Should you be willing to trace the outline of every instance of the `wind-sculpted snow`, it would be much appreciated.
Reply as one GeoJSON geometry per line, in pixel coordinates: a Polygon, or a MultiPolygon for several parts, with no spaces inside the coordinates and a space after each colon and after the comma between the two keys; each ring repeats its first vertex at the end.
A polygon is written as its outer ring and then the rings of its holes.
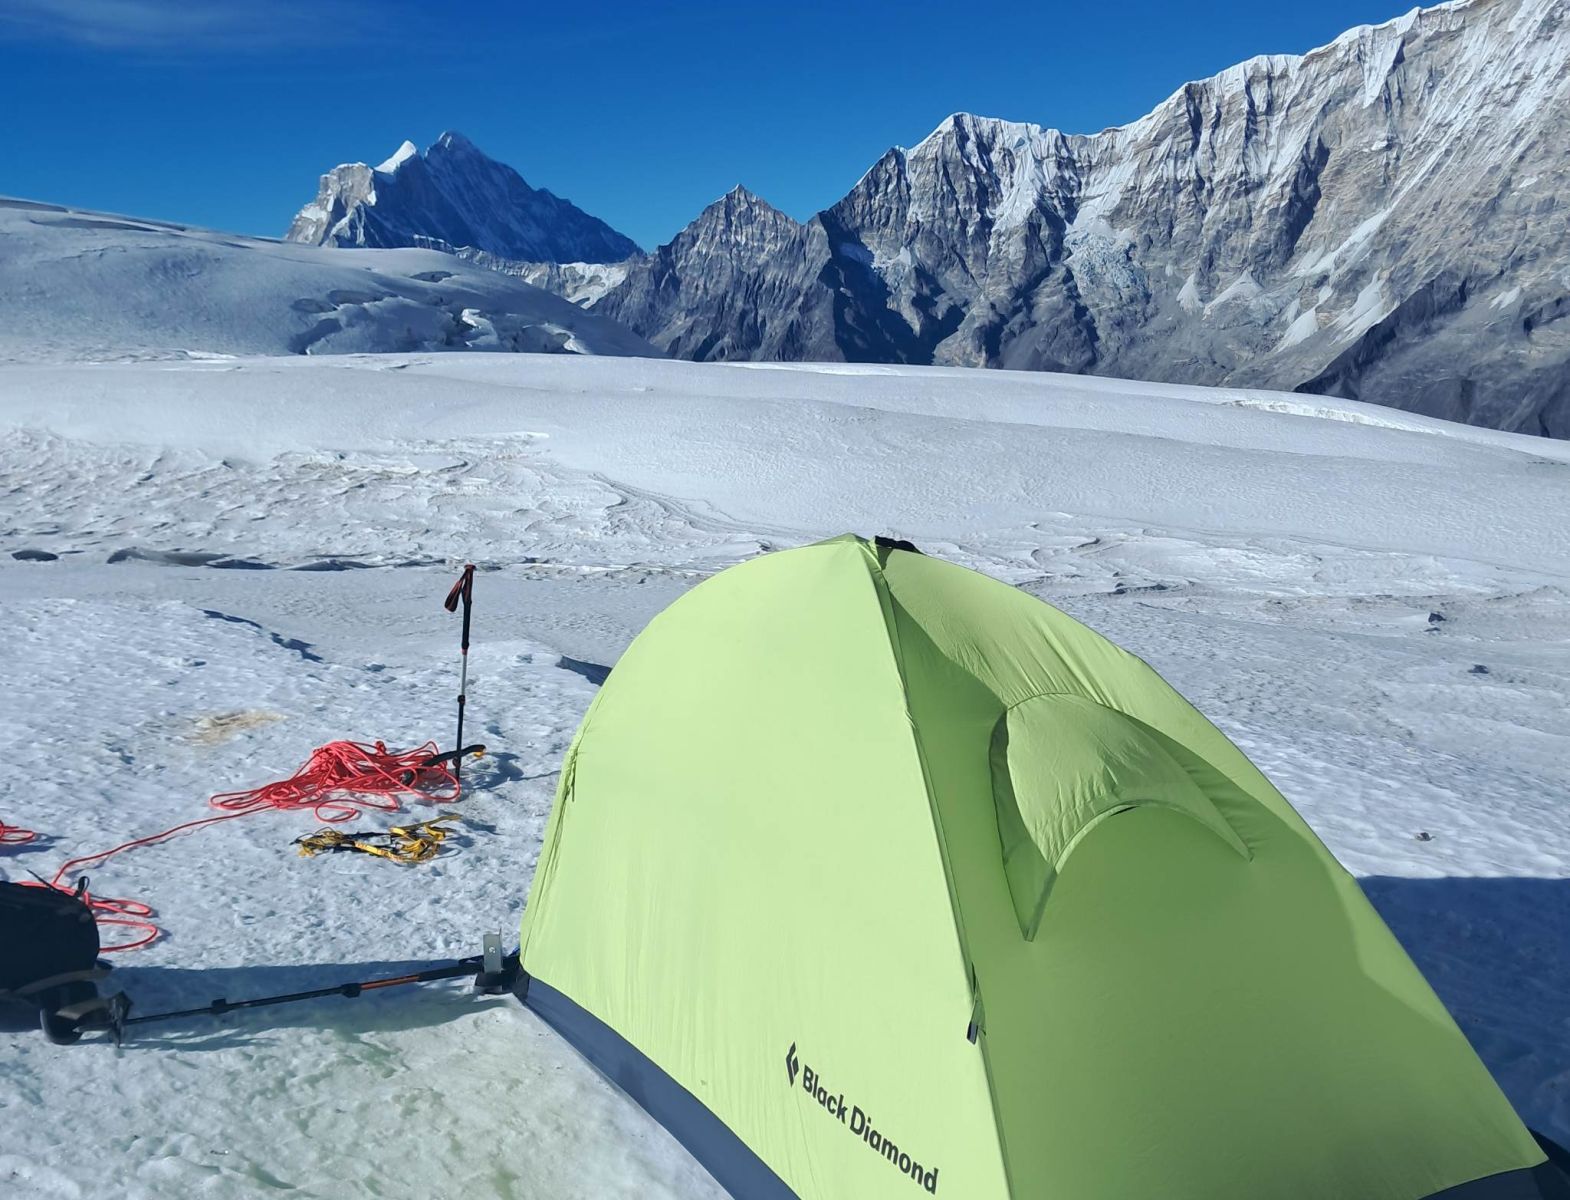
{"type": "Polygon", "coordinates": [[[637,244],[548,190],[531,188],[513,169],[486,156],[458,132],[446,132],[422,154],[408,141],[390,158],[375,169],[363,163],[342,164],[321,177],[318,197],[299,212],[286,235],[286,240],[317,245],[380,247],[414,246],[491,256],[500,261],[614,263],[639,253],[637,244]]]}
{"type": "MultiPolygon", "coordinates": [[[[1570,526],[1570,446],[1329,398],[1052,375],[873,365],[695,364],[661,359],[417,354],[0,367],[0,619],[8,635],[0,712],[12,781],[0,814],[44,836],[0,858],[6,879],[202,815],[210,793],[281,778],[330,738],[382,738],[401,748],[451,736],[459,622],[440,606],[463,561],[478,563],[466,726],[491,754],[468,767],[460,830],[435,862],[410,869],[360,855],[300,859],[290,841],[313,827],[301,814],[270,812],[135,851],[92,871],[94,891],[151,902],[168,937],[118,962],[115,979],[143,1013],[346,982],[476,952],[484,930],[515,931],[566,748],[598,685],[637,631],[684,590],[733,562],[847,530],[902,536],[1053,602],[1151,663],[1264,769],[1364,886],[1530,1124],[1569,1141],[1570,821],[1570,526]]],[[[448,1195],[719,1200],[723,1193],[668,1135],[512,999],[481,1000],[456,984],[142,1029],[125,1049],[56,1050],[20,1023],[0,1035],[0,1101],[28,1118],[0,1121],[0,1177],[16,1196],[174,1199],[280,1191],[321,1200],[421,1200],[448,1195]],[[420,1154],[363,1153],[337,1134],[394,1122],[420,1154]]],[[[436,813],[414,805],[354,823],[369,830],[436,813]]]]}
{"type": "Polygon", "coordinates": [[[308,354],[463,349],[549,353],[658,354],[652,347],[617,323],[593,314],[530,284],[429,250],[349,251],[246,238],[196,228],[0,198],[0,361],[157,358],[268,354],[308,354]]]}
{"type": "Polygon", "coordinates": [[[1570,11],[1561,0],[1463,0],[1351,32],[1306,56],[1263,56],[1182,88],[1142,120],[1090,136],[956,113],[913,149],[891,149],[840,202],[799,227],[750,195],[712,207],[596,304],[663,348],[692,359],[832,360],[993,366],[1333,394],[1507,430],[1570,437],[1570,206],[1570,11]]]}

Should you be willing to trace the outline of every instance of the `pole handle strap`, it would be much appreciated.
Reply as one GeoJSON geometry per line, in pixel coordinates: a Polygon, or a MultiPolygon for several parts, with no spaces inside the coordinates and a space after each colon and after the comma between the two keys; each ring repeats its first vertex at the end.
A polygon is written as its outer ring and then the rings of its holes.
{"type": "Polygon", "coordinates": [[[444,602],[444,609],[449,612],[455,612],[460,601],[467,607],[472,601],[473,576],[475,569],[474,564],[467,564],[458,580],[450,590],[444,602]]]}

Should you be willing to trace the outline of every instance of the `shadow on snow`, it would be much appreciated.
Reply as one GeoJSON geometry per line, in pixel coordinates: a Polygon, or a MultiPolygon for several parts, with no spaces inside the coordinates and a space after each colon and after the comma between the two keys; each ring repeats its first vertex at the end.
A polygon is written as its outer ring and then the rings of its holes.
{"type": "MultiPolygon", "coordinates": [[[[467,978],[368,991],[356,997],[331,996],[214,1016],[196,1015],[128,1028],[124,1051],[202,1051],[242,1047],[264,1039],[270,1031],[316,1029],[351,1035],[410,1032],[442,1025],[478,1010],[513,1003],[510,998],[477,996],[467,978]]],[[[220,998],[232,1002],[399,976],[448,965],[453,959],[344,962],[339,964],[200,968],[118,966],[100,988],[106,994],[123,991],[132,1001],[131,1017],[205,1006],[220,998]]],[[[0,1031],[19,1035],[38,1027],[30,1009],[0,1007],[0,1031]]],[[[82,1043],[84,1050],[102,1038],[96,1037],[82,1043]]]]}
{"type": "MultiPolygon", "coordinates": [[[[1570,1076],[1570,878],[1407,878],[1376,876],[1360,879],[1363,889],[1430,982],[1527,1122],[1561,1142],[1570,1141],[1570,1103],[1564,1092],[1570,1076]]],[[[351,998],[336,996],[212,1017],[196,1016],[134,1029],[126,1051],[212,1050],[246,1045],[274,1030],[315,1028],[346,1033],[395,1033],[432,1027],[511,1000],[475,996],[466,980],[391,988],[351,998]]],[[[206,1005],[221,997],[233,1001],[411,973],[448,962],[401,960],[308,965],[212,968],[118,965],[104,990],[126,992],[135,1003],[133,1015],[206,1005]]],[[[29,1013],[12,1010],[0,1012],[0,1031],[19,1034],[34,1027],[29,1013]]]]}

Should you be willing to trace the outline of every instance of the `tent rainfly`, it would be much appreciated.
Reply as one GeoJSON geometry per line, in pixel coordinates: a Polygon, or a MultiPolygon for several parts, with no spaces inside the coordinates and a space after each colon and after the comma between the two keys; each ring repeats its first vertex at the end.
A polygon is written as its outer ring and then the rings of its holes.
{"type": "Polygon", "coordinates": [[[935,1195],[961,1200],[1536,1200],[1570,1193],[1433,992],[1348,874],[1258,768],[1144,663],[1050,606],[991,578],[888,544],[849,536],[749,561],[705,581],[657,617],[629,648],[591,706],[567,756],[521,929],[526,1003],[667,1127],[736,1197],[864,1200],[935,1195]]]}

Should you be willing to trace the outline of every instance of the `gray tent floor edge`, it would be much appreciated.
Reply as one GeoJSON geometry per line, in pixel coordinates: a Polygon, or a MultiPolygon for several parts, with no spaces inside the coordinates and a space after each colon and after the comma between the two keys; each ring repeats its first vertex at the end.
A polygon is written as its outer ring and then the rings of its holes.
{"type": "Polygon", "coordinates": [[[1487,1177],[1431,1194],[1426,1200],[1570,1200],[1570,1181],[1552,1162],[1545,1162],[1534,1168],[1512,1171],[1487,1177]]]}
{"type": "MultiPolygon", "coordinates": [[[[537,979],[522,974],[514,994],[535,1013],[604,1076],[659,1122],[736,1200],[799,1200],[795,1193],[707,1107],[614,1030],[560,992],[537,979]]],[[[1427,1196],[1424,1200],[1570,1200],[1570,1178],[1551,1161],[1530,1169],[1516,1170],[1468,1182],[1427,1196]]]]}
{"type": "MultiPolygon", "coordinates": [[[[736,1200],[798,1200],[795,1193],[717,1116],[617,1032],[563,994],[536,978],[524,975],[515,992],[521,1000],[613,1084],[626,1093],[668,1131],[736,1200]]],[[[1456,1200],[1473,1200],[1468,1195],[1456,1200]]]]}

